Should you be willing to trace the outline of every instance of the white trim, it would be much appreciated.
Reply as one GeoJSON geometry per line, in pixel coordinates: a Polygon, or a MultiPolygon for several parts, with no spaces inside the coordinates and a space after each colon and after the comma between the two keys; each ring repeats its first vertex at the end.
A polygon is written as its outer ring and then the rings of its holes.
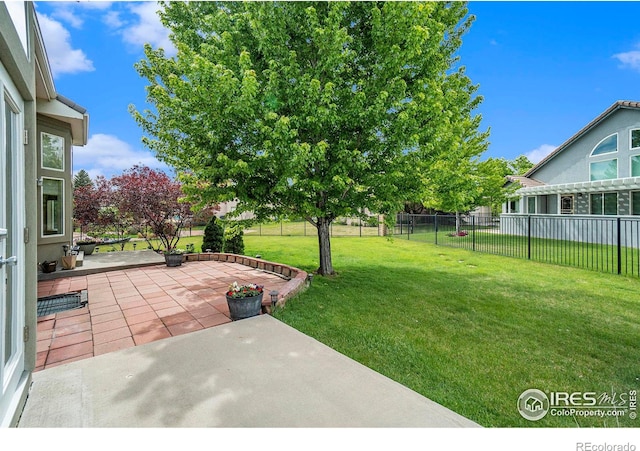
{"type": "Polygon", "coordinates": [[[42,131],[40,134],[40,144],[39,148],[40,154],[40,165],[41,169],[59,172],[65,172],[66,162],[66,141],[64,137],[53,133],[42,131]],[[62,139],[62,153],[61,158],[62,164],[62,168],[58,168],[50,167],[44,165],[44,135],[48,135],[52,137],[62,139]]]}
{"type": "Polygon", "coordinates": [[[560,194],[583,193],[599,192],[617,190],[617,191],[640,190],[640,176],[638,177],[631,177],[589,182],[580,182],[550,185],[544,185],[518,189],[515,194],[521,196],[526,196],[542,194],[560,194]]]}
{"type": "Polygon", "coordinates": [[[66,206],[65,191],[66,188],[65,183],[65,179],[61,178],[42,176],[43,184],[40,188],[40,202],[38,208],[42,209],[44,201],[44,180],[47,179],[52,180],[56,180],[62,182],[62,188],[61,192],[62,200],[61,212],[62,210],[61,221],[61,227],[62,232],[57,234],[44,234],[45,227],[44,226],[44,215],[41,209],[40,212],[40,235],[42,239],[57,237],[61,237],[65,235],[66,224],[65,211],[66,206]]]}
{"type": "Polygon", "coordinates": [[[630,155],[629,158],[629,171],[630,177],[640,177],[640,174],[638,174],[634,176],[633,173],[633,158],[638,158],[640,162],[640,154],[636,154],[634,155],[630,155]]]}
{"type": "Polygon", "coordinates": [[[619,175],[619,171],[618,158],[614,158],[610,159],[606,159],[595,161],[590,161],[589,164],[589,180],[593,182],[604,181],[609,180],[613,180],[617,179],[619,175]],[[616,177],[612,179],[601,179],[593,180],[592,177],[592,165],[602,163],[612,162],[610,161],[615,161],[616,163],[616,177]]]}
{"type": "Polygon", "coordinates": [[[637,130],[638,131],[640,132],[640,128],[633,128],[629,130],[629,150],[631,151],[636,150],[640,150],[640,146],[638,147],[633,147],[632,145],[633,141],[632,136],[632,132],[637,130]]]}
{"type": "Polygon", "coordinates": [[[593,148],[589,156],[592,157],[598,157],[602,155],[605,155],[618,152],[618,141],[619,143],[618,135],[618,131],[607,136],[598,142],[593,148]],[[612,136],[616,135],[616,150],[597,154],[595,156],[593,153],[604,141],[608,139],[612,136]]]}

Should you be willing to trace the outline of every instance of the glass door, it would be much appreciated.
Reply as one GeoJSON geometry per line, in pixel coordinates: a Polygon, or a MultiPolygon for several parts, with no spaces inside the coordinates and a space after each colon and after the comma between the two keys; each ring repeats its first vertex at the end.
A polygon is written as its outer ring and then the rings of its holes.
{"type": "Polygon", "coordinates": [[[9,82],[0,71],[0,103],[2,107],[0,142],[0,293],[0,424],[4,424],[12,418],[19,384],[25,368],[24,345],[22,334],[25,318],[24,266],[25,246],[20,235],[25,223],[24,200],[24,151],[20,151],[22,147],[21,131],[23,127],[23,119],[19,106],[10,95],[6,88],[9,82]]]}

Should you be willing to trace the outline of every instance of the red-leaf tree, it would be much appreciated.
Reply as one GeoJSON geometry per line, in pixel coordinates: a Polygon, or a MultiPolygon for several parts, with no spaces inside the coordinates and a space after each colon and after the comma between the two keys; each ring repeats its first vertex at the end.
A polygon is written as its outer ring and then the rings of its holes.
{"type": "Polygon", "coordinates": [[[182,201],[183,195],[180,183],[170,178],[166,173],[154,170],[148,167],[136,165],[122,174],[111,179],[112,192],[115,205],[121,214],[130,216],[133,221],[132,227],[143,236],[150,247],[157,251],[171,252],[175,249],[180,237],[180,233],[190,215],[191,205],[182,201]],[[153,233],[160,241],[160,245],[157,249],[153,247],[148,232],[153,233]]]}
{"type": "Polygon", "coordinates": [[[81,236],[84,235],[87,225],[94,224],[98,221],[98,215],[100,208],[100,203],[99,194],[93,184],[88,184],[86,185],[78,186],[74,188],[73,197],[73,216],[76,223],[80,226],[81,236]]]}

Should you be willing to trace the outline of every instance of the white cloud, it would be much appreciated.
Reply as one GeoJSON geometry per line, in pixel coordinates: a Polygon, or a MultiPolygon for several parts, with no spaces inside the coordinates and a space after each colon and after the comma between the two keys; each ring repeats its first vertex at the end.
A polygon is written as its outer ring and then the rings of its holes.
{"type": "Polygon", "coordinates": [[[121,35],[124,42],[139,51],[147,43],[151,44],[153,48],[163,48],[167,56],[176,55],[176,50],[169,38],[169,30],[163,26],[157,13],[160,7],[156,2],[148,2],[135,2],[127,7],[134,19],[125,22],[124,15],[116,12],[112,12],[104,17],[105,23],[114,29],[121,35]]]}
{"type": "Polygon", "coordinates": [[[632,50],[632,51],[615,54],[612,57],[615,58],[621,63],[621,67],[626,68],[630,68],[634,70],[640,71],[640,50],[632,50]]]}
{"type": "Polygon", "coordinates": [[[167,166],[157,160],[149,151],[143,150],[135,149],[128,143],[120,139],[116,136],[107,134],[94,134],[89,139],[87,143],[84,147],[74,147],[73,153],[74,165],[74,173],[82,169],[86,170],[93,179],[98,175],[102,175],[108,178],[114,175],[118,175],[127,169],[129,169],[135,165],[145,165],[154,169],[167,170],[167,166]]]}
{"type": "Polygon", "coordinates": [[[70,33],[61,23],[43,14],[38,14],[38,19],[42,33],[49,61],[54,78],[62,74],[69,73],[87,72],[95,70],[92,62],[81,49],[72,49],[70,33]]]}
{"type": "Polygon", "coordinates": [[[528,159],[535,164],[539,162],[558,147],[554,145],[544,144],[537,148],[530,151],[525,154],[528,159]]]}

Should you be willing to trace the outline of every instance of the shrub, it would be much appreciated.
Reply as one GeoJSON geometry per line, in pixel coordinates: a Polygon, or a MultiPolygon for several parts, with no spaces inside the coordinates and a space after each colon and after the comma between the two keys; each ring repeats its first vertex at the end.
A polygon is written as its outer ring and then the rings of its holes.
{"type": "Polygon", "coordinates": [[[243,255],[244,253],[243,230],[241,226],[236,224],[227,228],[224,234],[225,237],[224,250],[227,253],[231,253],[239,255],[243,255]]]}
{"type": "Polygon", "coordinates": [[[224,231],[222,227],[218,222],[218,219],[213,215],[206,226],[204,230],[203,242],[202,247],[202,252],[206,252],[208,249],[212,252],[222,252],[224,239],[224,231]]]}

